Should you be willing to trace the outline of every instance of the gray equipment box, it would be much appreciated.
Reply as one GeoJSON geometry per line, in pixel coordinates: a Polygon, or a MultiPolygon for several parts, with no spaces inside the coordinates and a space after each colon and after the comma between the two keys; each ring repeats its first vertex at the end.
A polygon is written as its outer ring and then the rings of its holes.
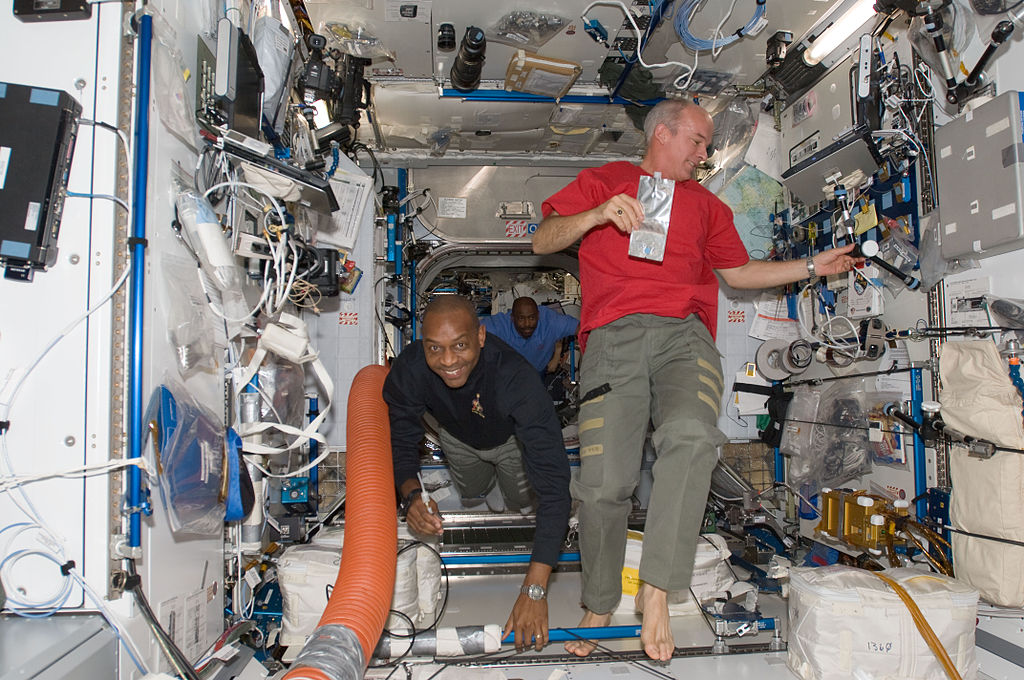
{"type": "Polygon", "coordinates": [[[1024,134],[1021,129],[1024,110],[1024,94],[1010,90],[935,130],[935,139],[937,180],[941,195],[939,210],[939,238],[942,256],[947,259],[963,256],[986,257],[1024,247],[1024,178],[1022,174],[1024,159],[1024,134]]]}
{"type": "Polygon", "coordinates": [[[781,113],[781,131],[783,183],[790,192],[804,203],[812,205],[826,198],[823,188],[830,183],[830,178],[841,178],[861,169],[869,176],[875,172],[879,164],[867,121],[861,117],[856,96],[858,71],[857,55],[855,51],[849,58],[839,63],[811,88],[781,113]]]}

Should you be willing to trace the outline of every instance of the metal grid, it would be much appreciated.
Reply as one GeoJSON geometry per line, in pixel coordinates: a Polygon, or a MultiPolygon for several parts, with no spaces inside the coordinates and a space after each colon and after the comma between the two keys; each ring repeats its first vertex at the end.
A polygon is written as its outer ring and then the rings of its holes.
{"type": "Polygon", "coordinates": [[[774,458],[773,450],[763,443],[759,442],[747,442],[743,443],[729,443],[722,446],[721,459],[759,491],[764,491],[772,487],[775,481],[774,458]]]}

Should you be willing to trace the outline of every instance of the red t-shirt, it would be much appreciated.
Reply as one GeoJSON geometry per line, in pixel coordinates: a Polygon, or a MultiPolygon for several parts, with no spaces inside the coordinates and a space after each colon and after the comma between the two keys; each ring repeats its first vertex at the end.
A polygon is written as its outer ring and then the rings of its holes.
{"type": "MultiPolygon", "coordinates": [[[[580,332],[581,344],[585,343],[589,331],[630,314],[643,313],[682,319],[696,312],[714,338],[716,332],[718,281],[713,270],[743,266],[750,259],[734,226],[731,209],[695,180],[675,183],[671,220],[663,263],[628,256],[629,237],[610,223],[593,228],[583,237],[579,249],[580,276],[583,293],[580,332]]],[[[648,173],[632,163],[621,161],[583,170],[574,181],[543,203],[542,212],[545,217],[554,211],[563,216],[573,215],[600,205],[613,196],[622,193],[637,197],[639,177],[648,173]]]]}

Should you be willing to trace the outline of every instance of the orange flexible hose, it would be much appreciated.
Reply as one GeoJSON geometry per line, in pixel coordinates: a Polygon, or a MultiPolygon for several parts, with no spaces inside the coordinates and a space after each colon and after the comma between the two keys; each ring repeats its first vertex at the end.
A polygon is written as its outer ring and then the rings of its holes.
{"type": "MultiPolygon", "coordinates": [[[[388,412],[381,390],[389,368],[371,364],[360,370],[353,380],[348,399],[347,428],[345,525],[342,558],[335,586],[318,626],[341,625],[355,633],[363,650],[364,670],[381,636],[388,614],[393,594],[396,568],[397,522],[388,412]]],[[[323,670],[310,667],[294,667],[283,677],[333,680],[323,670]]]]}

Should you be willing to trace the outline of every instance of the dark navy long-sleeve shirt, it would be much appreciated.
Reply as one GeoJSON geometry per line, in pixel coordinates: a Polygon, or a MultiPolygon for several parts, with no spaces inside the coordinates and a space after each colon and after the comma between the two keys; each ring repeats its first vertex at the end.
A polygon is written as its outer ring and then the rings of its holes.
{"type": "Polygon", "coordinates": [[[522,444],[524,470],[538,498],[537,519],[532,560],[555,566],[566,531],[570,506],[569,484],[570,474],[560,426],[551,401],[536,371],[522,356],[495,336],[488,334],[477,364],[462,387],[451,389],[427,366],[421,342],[412,343],[395,359],[383,388],[383,396],[389,407],[392,451],[396,483],[398,487],[419,473],[419,445],[424,435],[423,414],[428,410],[445,430],[472,448],[489,449],[499,446],[514,434],[522,444]]]}

